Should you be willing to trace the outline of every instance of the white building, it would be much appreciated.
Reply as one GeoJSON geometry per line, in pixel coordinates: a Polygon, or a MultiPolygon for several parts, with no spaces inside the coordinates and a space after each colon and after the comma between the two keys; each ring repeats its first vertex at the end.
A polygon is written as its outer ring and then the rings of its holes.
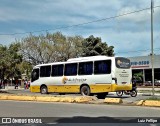
{"type": "MultiPolygon", "coordinates": [[[[129,58],[131,62],[132,74],[133,76],[135,73],[139,73],[142,72],[143,74],[143,82],[150,81],[152,81],[152,67],[151,56],[139,56],[137,57],[127,57],[129,58]]],[[[154,69],[154,76],[155,80],[160,80],[160,55],[154,55],[154,61],[153,65],[154,69]]]]}

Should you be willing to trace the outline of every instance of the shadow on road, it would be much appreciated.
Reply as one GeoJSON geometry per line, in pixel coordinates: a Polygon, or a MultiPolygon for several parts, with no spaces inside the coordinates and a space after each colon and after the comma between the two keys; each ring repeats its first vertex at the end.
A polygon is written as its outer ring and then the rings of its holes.
{"type": "MultiPolygon", "coordinates": [[[[70,124],[68,125],[74,124],[74,126],[76,122],[76,125],[80,125],[83,124],[83,126],[84,126],[84,124],[88,125],[92,125],[91,124],[96,126],[96,125],[100,126],[105,124],[105,126],[108,124],[109,125],[116,125],[120,126],[129,125],[127,124],[131,125],[136,126],[134,125],[139,126],[150,126],[154,123],[152,122],[148,122],[145,120],[151,121],[149,120],[154,118],[143,117],[139,118],[135,117],[102,117],[104,116],[100,117],[86,117],[80,116],[76,116],[74,117],[68,117],[52,118],[45,118],[45,123],[49,122],[51,123],[53,122],[57,124],[70,124]],[[146,122],[141,123],[137,121],[140,121],[142,119],[146,121],[146,122]]],[[[155,126],[156,126],[160,125],[160,124],[159,124],[155,122],[154,121],[155,126]]],[[[158,121],[156,122],[159,122],[160,120],[159,120],[156,118],[153,119],[158,121]]]]}
{"type": "Polygon", "coordinates": [[[123,98],[121,99],[126,98],[130,98],[131,96],[130,95],[126,96],[120,96],[122,97],[112,94],[114,95],[107,95],[106,98],[123,98]]]}

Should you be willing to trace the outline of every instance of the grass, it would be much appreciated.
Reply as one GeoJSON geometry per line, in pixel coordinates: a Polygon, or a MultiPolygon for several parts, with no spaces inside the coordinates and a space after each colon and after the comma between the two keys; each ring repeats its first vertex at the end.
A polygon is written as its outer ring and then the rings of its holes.
{"type": "Polygon", "coordinates": [[[156,93],[160,93],[160,91],[155,91],[156,93]]]}
{"type": "MultiPolygon", "coordinates": [[[[141,91],[137,91],[140,93],[152,93],[152,90],[139,90],[141,91]]],[[[160,91],[153,91],[156,93],[160,93],[160,91]]]]}
{"type": "Polygon", "coordinates": [[[160,97],[155,96],[153,97],[153,96],[145,100],[153,100],[160,101],[160,97]]]}

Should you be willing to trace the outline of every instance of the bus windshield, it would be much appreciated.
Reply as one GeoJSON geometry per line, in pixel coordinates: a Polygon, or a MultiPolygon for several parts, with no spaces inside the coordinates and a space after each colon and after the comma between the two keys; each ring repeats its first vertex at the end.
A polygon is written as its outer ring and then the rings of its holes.
{"type": "Polygon", "coordinates": [[[116,61],[115,64],[116,62],[116,67],[119,68],[125,69],[126,67],[126,69],[129,68],[130,68],[130,60],[126,58],[118,57],[114,60],[116,61]]]}
{"type": "Polygon", "coordinates": [[[32,82],[38,79],[39,77],[39,69],[37,67],[35,70],[34,68],[31,74],[31,82],[32,82]]]}

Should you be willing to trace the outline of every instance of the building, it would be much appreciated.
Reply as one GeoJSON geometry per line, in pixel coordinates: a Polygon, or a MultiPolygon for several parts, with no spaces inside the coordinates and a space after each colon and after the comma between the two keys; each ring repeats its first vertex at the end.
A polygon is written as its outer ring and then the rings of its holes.
{"type": "MultiPolygon", "coordinates": [[[[140,73],[142,74],[142,80],[143,84],[145,82],[152,82],[152,67],[151,56],[140,56],[136,57],[127,57],[129,58],[131,62],[132,74],[133,75],[140,73]]],[[[153,66],[154,64],[153,68],[154,66],[154,77],[155,81],[160,82],[160,55],[154,55],[154,61],[153,66]]]]}

